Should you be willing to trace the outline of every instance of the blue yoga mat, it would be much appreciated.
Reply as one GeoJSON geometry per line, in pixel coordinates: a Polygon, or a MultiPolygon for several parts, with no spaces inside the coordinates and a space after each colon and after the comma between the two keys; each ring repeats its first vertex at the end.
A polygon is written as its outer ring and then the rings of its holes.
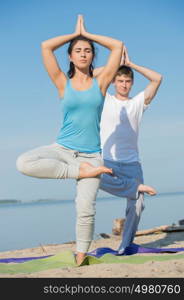
{"type": "Polygon", "coordinates": [[[34,257],[30,257],[14,258],[8,258],[0,259],[0,263],[22,263],[32,260],[41,259],[46,258],[51,256],[53,255],[50,255],[46,256],[42,256],[34,257]]]}
{"type": "Polygon", "coordinates": [[[143,247],[139,245],[132,243],[131,245],[126,248],[123,254],[118,254],[118,251],[111,248],[98,248],[88,253],[88,255],[94,256],[98,258],[107,253],[117,255],[131,255],[139,253],[174,253],[182,251],[184,251],[184,248],[155,248],[143,247]]]}
{"type": "MultiPolygon", "coordinates": [[[[111,254],[120,256],[127,255],[131,255],[139,253],[174,253],[184,251],[184,248],[156,248],[142,247],[139,245],[133,243],[124,250],[126,251],[122,254],[118,254],[118,251],[111,248],[104,247],[102,248],[97,248],[92,251],[87,253],[89,256],[93,256],[97,258],[99,258],[104,255],[107,254],[111,254]]],[[[0,259],[0,263],[23,263],[27,261],[39,259],[43,259],[54,255],[48,255],[46,256],[31,257],[15,258],[8,258],[0,259]]]]}

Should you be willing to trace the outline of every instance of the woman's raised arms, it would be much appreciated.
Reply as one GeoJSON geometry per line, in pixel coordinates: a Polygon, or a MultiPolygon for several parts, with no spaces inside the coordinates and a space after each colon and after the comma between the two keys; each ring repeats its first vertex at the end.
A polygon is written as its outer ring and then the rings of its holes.
{"type": "Polygon", "coordinates": [[[60,47],[74,38],[80,35],[80,22],[81,17],[79,15],[78,17],[75,32],[72,34],[65,35],[56,37],[45,41],[41,44],[42,49],[42,53],[44,65],[51,79],[58,89],[60,96],[64,95],[63,94],[66,82],[67,79],[65,74],[61,69],[58,64],[56,57],[53,52],[60,47]]]}

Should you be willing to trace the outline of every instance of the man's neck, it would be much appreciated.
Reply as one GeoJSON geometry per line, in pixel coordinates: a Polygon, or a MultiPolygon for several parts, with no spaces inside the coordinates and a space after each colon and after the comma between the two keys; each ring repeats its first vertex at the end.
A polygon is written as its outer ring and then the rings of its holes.
{"type": "Polygon", "coordinates": [[[123,95],[122,95],[118,93],[116,93],[115,96],[116,98],[123,101],[131,99],[129,97],[129,94],[123,95]]]}

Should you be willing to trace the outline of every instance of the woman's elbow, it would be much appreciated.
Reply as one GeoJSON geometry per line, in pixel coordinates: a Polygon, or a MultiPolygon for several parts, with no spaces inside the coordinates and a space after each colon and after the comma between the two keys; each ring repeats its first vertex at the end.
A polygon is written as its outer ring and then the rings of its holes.
{"type": "Polygon", "coordinates": [[[44,42],[41,42],[41,48],[43,49],[47,48],[46,43],[46,41],[42,41],[44,42]]]}
{"type": "Polygon", "coordinates": [[[24,154],[23,154],[19,156],[16,161],[16,167],[19,172],[23,174],[26,174],[27,176],[27,159],[24,154]]]}
{"type": "Polygon", "coordinates": [[[112,43],[114,44],[110,46],[112,46],[111,50],[115,51],[119,51],[122,52],[123,50],[124,45],[122,41],[116,40],[115,43],[112,43]]]}
{"type": "Polygon", "coordinates": [[[116,47],[122,50],[123,50],[124,44],[123,42],[118,40],[117,42],[117,46],[116,47]]]}

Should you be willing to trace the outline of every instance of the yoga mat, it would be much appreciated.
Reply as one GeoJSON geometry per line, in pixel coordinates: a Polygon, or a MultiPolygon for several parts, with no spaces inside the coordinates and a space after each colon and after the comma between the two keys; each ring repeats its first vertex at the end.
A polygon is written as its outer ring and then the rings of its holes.
{"type": "Polygon", "coordinates": [[[72,267],[78,266],[76,264],[74,255],[72,251],[66,251],[55,255],[53,255],[49,257],[43,257],[40,259],[31,260],[23,263],[0,263],[0,273],[9,274],[27,273],[31,273],[46,270],[57,268],[72,267]]]}
{"type": "MultiPolygon", "coordinates": [[[[131,255],[139,253],[174,253],[182,251],[184,251],[184,248],[158,248],[142,247],[139,245],[132,243],[131,245],[126,248],[124,253],[120,255],[130,255],[131,255]]],[[[88,253],[88,254],[96,257],[100,257],[105,254],[108,253],[115,255],[119,255],[117,250],[113,250],[112,248],[98,248],[94,250],[88,253]]]]}
{"type": "MultiPolygon", "coordinates": [[[[123,255],[131,255],[139,253],[174,253],[182,251],[184,251],[184,248],[156,248],[142,247],[139,245],[132,243],[131,245],[126,248],[124,254],[118,254],[118,251],[111,248],[108,248],[106,247],[94,249],[93,251],[86,253],[90,256],[93,256],[98,258],[108,253],[110,254],[122,256],[123,255]]],[[[8,258],[0,259],[0,263],[22,263],[27,261],[41,259],[46,258],[51,256],[53,255],[46,255],[48,256],[30,257],[12,258],[8,258]]]]}
{"type": "Polygon", "coordinates": [[[14,258],[8,258],[0,259],[0,263],[22,263],[27,261],[39,259],[46,258],[51,256],[53,255],[49,255],[47,256],[32,257],[28,257],[14,258]]]}
{"type": "MultiPolygon", "coordinates": [[[[154,260],[155,261],[163,261],[175,259],[184,259],[184,254],[178,254],[173,257],[172,255],[158,255],[140,256],[136,256],[132,255],[134,250],[134,253],[162,253],[166,252],[175,253],[180,251],[184,251],[184,248],[163,248],[159,249],[155,248],[144,248],[135,244],[130,245],[132,246],[127,247],[130,254],[120,255],[116,255],[117,251],[110,248],[98,248],[88,253],[88,254],[80,266],[95,264],[106,263],[121,263],[142,264],[148,261],[154,260]]],[[[64,251],[64,252],[54,255],[39,257],[25,258],[30,261],[27,261],[19,263],[19,257],[17,261],[14,257],[14,263],[9,261],[9,263],[1,262],[0,265],[0,274],[9,274],[32,273],[52,269],[58,268],[71,267],[77,267],[74,253],[71,251],[64,251]]]]}
{"type": "MultiPolygon", "coordinates": [[[[74,255],[72,251],[66,251],[50,257],[34,260],[22,263],[10,263],[8,264],[4,263],[0,263],[0,274],[18,274],[33,273],[53,269],[59,269],[69,267],[77,267],[74,255]]],[[[161,255],[139,256],[116,256],[112,254],[107,253],[99,258],[92,256],[87,255],[81,265],[82,266],[95,264],[106,263],[106,264],[111,263],[116,263],[141,264],[145,263],[149,261],[165,261],[175,259],[184,259],[184,254],[178,254],[173,257],[172,255],[161,255]]]]}

